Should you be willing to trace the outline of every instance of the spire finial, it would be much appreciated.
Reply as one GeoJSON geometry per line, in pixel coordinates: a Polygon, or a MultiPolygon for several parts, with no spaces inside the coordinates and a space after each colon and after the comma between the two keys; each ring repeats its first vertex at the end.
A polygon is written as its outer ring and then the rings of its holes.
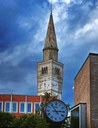
{"type": "Polygon", "coordinates": [[[51,15],[52,13],[53,8],[52,1],[52,0],[51,0],[50,11],[51,15]]]}

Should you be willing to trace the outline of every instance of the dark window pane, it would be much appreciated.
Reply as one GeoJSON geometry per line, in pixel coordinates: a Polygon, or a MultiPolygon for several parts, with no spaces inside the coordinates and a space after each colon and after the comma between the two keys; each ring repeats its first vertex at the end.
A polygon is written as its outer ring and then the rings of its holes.
{"type": "Polygon", "coordinates": [[[20,106],[20,112],[24,112],[25,108],[25,103],[21,103],[20,106]]]}
{"type": "Polygon", "coordinates": [[[0,102],[0,113],[2,110],[2,102],[0,102]]]}
{"type": "Polygon", "coordinates": [[[35,110],[38,110],[39,108],[39,104],[37,102],[35,105],[35,110]]]}
{"type": "Polygon", "coordinates": [[[5,105],[6,109],[5,111],[8,112],[10,111],[10,103],[6,103],[6,107],[5,105]]]}
{"type": "Polygon", "coordinates": [[[31,103],[27,103],[27,112],[31,112],[31,103]]]}
{"type": "Polygon", "coordinates": [[[12,112],[16,112],[17,110],[17,103],[13,103],[12,106],[12,112]]]}

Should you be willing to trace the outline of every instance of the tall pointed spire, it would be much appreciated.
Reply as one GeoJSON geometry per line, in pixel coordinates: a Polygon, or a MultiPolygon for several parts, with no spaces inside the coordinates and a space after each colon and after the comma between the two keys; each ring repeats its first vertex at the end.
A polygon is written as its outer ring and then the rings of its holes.
{"type": "Polygon", "coordinates": [[[45,44],[43,51],[44,53],[44,60],[47,60],[52,59],[57,61],[58,59],[58,50],[56,38],[55,29],[54,25],[52,11],[52,7],[51,10],[49,22],[47,32],[45,44]]]}

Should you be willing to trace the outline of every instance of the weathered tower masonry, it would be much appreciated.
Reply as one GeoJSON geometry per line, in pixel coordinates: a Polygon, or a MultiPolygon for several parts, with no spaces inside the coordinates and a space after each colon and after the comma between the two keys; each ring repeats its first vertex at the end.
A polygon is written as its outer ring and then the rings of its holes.
{"type": "Polygon", "coordinates": [[[58,52],[59,50],[57,44],[55,29],[54,25],[52,12],[51,12],[48,26],[46,38],[45,45],[43,51],[43,61],[38,63],[37,66],[38,71],[37,69],[37,74],[38,90],[38,95],[44,95],[45,92],[47,92],[51,94],[51,96],[57,96],[58,99],[61,99],[62,95],[62,90],[63,74],[63,64],[59,62],[58,61],[58,52]]]}

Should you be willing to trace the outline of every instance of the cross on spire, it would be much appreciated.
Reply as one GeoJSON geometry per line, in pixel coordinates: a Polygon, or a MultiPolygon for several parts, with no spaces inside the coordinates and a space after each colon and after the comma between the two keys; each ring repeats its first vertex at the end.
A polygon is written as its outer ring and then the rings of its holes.
{"type": "Polygon", "coordinates": [[[51,15],[53,10],[52,0],[51,0],[50,11],[51,15]]]}

